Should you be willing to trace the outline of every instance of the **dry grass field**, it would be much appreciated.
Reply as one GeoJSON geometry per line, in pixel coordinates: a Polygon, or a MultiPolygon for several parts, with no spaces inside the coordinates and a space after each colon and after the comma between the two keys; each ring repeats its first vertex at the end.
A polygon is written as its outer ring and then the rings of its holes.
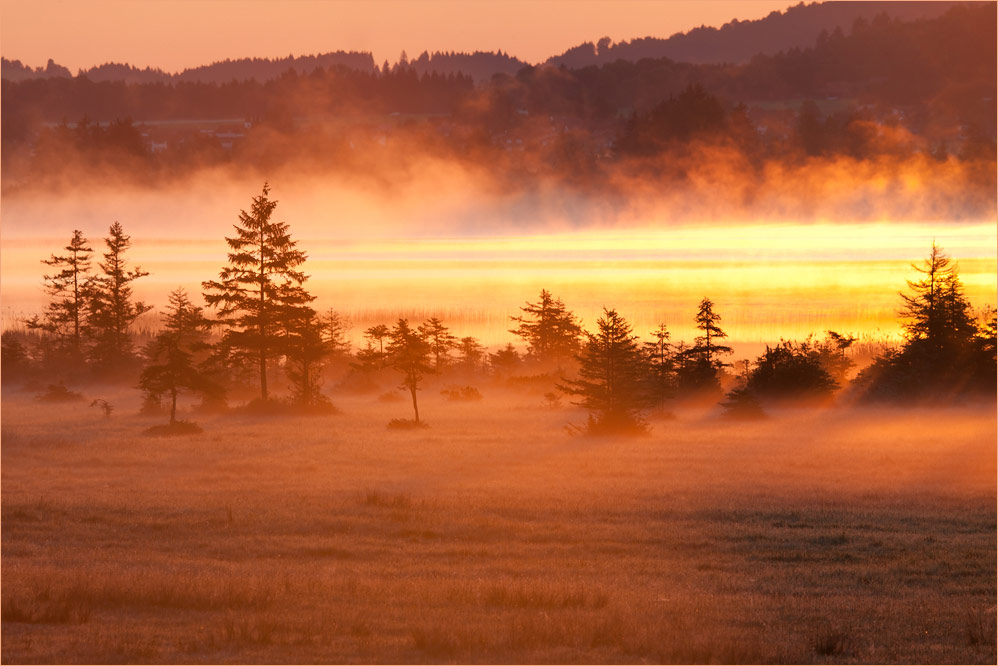
{"type": "Polygon", "coordinates": [[[483,402],[457,405],[426,394],[422,412],[433,427],[419,431],[388,431],[384,424],[393,416],[409,417],[405,403],[384,405],[367,396],[340,399],[341,416],[279,419],[237,415],[199,418],[204,434],[168,439],[142,437],[141,430],[158,421],[137,415],[138,392],[110,396],[118,409],[108,420],[85,403],[44,407],[27,395],[5,390],[2,405],[2,659],[3,663],[136,662],[585,662],[996,663],[996,426],[994,409],[788,412],[749,426],[719,421],[711,412],[680,412],[676,419],[654,421],[650,437],[621,440],[571,438],[562,427],[583,418],[575,409],[545,410],[532,398],[500,397],[484,389],[483,402]]]}

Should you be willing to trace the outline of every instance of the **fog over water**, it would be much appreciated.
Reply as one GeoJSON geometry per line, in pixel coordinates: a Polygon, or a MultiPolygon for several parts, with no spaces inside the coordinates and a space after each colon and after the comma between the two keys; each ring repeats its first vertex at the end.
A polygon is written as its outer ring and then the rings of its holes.
{"type": "MultiPolygon", "coordinates": [[[[995,304],[996,230],[993,221],[926,222],[908,221],[829,222],[729,216],[712,220],[653,212],[653,207],[614,206],[573,216],[576,207],[522,197],[472,197],[451,184],[438,188],[438,198],[309,181],[274,184],[278,220],[286,221],[309,258],[305,267],[318,310],[336,309],[353,320],[355,342],[365,326],[402,317],[442,316],[459,334],[479,336],[488,346],[508,342],[508,316],[546,287],[591,325],[603,306],[617,308],[642,335],[664,321],[677,339],[693,339],[692,316],[701,297],[712,297],[733,342],[751,344],[835,330],[871,337],[897,336],[898,294],[913,273],[908,264],[921,259],[934,239],[959,261],[962,278],[973,305],[995,304]]],[[[206,177],[171,189],[113,188],[5,195],[0,245],[3,253],[0,290],[5,326],[13,325],[17,317],[37,312],[44,302],[41,260],[64,246],[74,228],[82,229],[97,250],[110,222],[119,220],[134,240],[129,259],[152,274],[136,283],[136,295],[160,309],[176,285],[198,293],[201,281],[214,278],[226,259],[225,237],[261,185],[206,177]]],[[[157,326],[157,316],[148,314],[139,325],[157,326]]]]}

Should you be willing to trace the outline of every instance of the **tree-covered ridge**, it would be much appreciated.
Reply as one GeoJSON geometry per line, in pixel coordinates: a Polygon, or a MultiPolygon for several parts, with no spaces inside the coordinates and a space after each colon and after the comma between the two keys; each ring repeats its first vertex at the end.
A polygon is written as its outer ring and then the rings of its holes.
{"type": "MultiPolygon", "coordinates": [[[[991,215],[997,206],[993,182],[995,155],[995,5],[958,6],[936,19],[911,22],[877,20],[856,26],[851,34],[831,33],[811,48],[756,58],[746,65],[690,65],[665,59],[618,62],[575,70],[546,66],[520,69],[515,75],[498,75],[479,85],[465,74],[420,74],[414,60],[387,70],[317,69],[305,76],[292,71],[265,82],[138,84],[59,78],[3,83],[2,108],[4,190],[56,187],[77,182],[79,177],[148,184],[190,176],[201,169],[223,165],[257,168],[267,178],[284,169],[326,171],[387,184],[420,173],[423,158],[446,161],[481,174],[499,190],[526,192],[542,183],[612,202],[639,189],[661,192],[653,183],[695,184],[714,173],[716,163],[745,189],[724,191],[734,202],[755,200],[776,173],[807,173],[816,157],[870,180],[897,177],[900,189],[915,181],[903,174],[910,170],[919,181],[948,183],[934,191],[929,214],[944,218],[991,215]]],[[[806,218],[813,197],[801,202],[795,217],[806,218]]],[[[925,210],[901,210],[898,215],[925,215],[925,210]]]]}
{"type": "Polygon", "coordinates": [[[718,28],[702,26],[667,38],[643,37],[614,43],[606,36],[595,43],[586,42],[548,59],[547,63],[575,69],[588,66],[608,64],[620,60],[635,62],[644,59],[668,58],[675,61],[703,64],[708,63],[744,63],[759,55],[772,55],[782,51],[809,47],[824,33],[845,32],[857,25],[863,25],[881,15],[893,20],[914,20],[935,18],[960,2],[887,2],[877,1],[846,2],[800,3],[783,11],[774,11],[762,19],[742,21],[735,19],[718,28]]]}

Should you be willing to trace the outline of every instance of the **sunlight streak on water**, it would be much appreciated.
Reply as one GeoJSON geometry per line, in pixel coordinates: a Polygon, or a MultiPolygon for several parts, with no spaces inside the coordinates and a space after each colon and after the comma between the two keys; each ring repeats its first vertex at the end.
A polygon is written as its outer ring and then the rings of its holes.
{"type": "MultiPolygon", "coordinates": [[[[299,245],[310,254],[306,266],[318,310],[334,308],[353,319],[355,341],[365,327],[404,316],[420,319],[436,313],[460,335],[475,335],[491,346],[510,341],[508,318],[527,300],[533,301],[542,287],[550,290],[591,325],[603,306],[615,308],[634,324],[636,332],[644,335],[662,321],[668,324],[677,340],[693,338],[692,318],[699,300],[706,295],[714,300],[733,341],[754,342],[801,337],[831,329],[869,336],[897,336],[898,293],[914,275],[908,264],[923,257],[934,239],[959,261],[961,276],[974,306],[996,303],[996,228],[994,223],[941,225],[899,224],[827,224],[807,225],[680,226],[664,229],[610,230],[524,236],[366,240],[302,239],[299,245]]],[[[153,274],[137,283],[136,294],[159,308],[165,304],[167,292],[179,285],[197,294],[202,280],[214,278],[225,259],[226,245],[220,240],[157,240],[135,236],[131,259],[153,274]]],[[[18,314],[37,311],[43,302],[40,259],[64,245],[65,239],[30,238],[3,239],[2,292],[5,326],[18,314]]],[[[155,325],[155,319],[147,314],[145,325],[155,325]]]]}

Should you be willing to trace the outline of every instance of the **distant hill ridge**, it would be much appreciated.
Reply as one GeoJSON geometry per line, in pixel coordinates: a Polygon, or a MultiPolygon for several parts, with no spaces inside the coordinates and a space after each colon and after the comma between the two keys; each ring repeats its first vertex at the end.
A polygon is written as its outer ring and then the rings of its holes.
{"type": "Polygon", "coordinates": [[[666,39],[646,37],[614,44],[607,36],[594,43],[586,42],[548,59],[547,64],[564,66],[574,69],[622,60],[635,62],[644,58],[656,59],[665,57],[675,61],[696,64],[721,63],[743,64],[758,54],[771,55],[788,49],[812,47],[823,31],[830,33],[838,29],[848,34],[856,20],[868,22],[883,12],[890,18],[907,21],[936,18],[955,5],[968,4],[964,2],[942,1],[926,2],[905,0],[901,1],[841,1],[795,5],[782,12],[774,11],[764,18],[748,21],[733,20],[719,28],[701,26],[685,33],[678,33],[666,39]]]}
{"type": "MultiPolygon", "coordinates": [[[[622,60],[633,62],[646,58],[668,58],[674,61],[701,64],[722,62],[743,63],[760,54],[771,55],[781,51],[812,46],[822,33],[849,32],[857,21],[866,22],[881,14],[900,20],[930,19],[940,16],[953,6],[968,3],[951,1],[850,1],[800,4],[753,21],[734,20],[719,28],[701,27],[666,38],[645,37],[613,44],[607,36],[595,43],[586,42],[548,59],[547,64],[575,69],[622,60]]],[[[128,83],[178,82],[224,83],[234,80],[272,80],[291,70],[308,75],[317,68],[343,67],[370,72],[379,69],[371,53],[337,51],[316,55],[226,60],[185,70],[174,74],[151,68],[140,69],[127,64],[109,63],[78,71],[77,76],[96,81],[122,81],[128,83]]],[[[465,74],[481,82],[497,74],[514,74],[530,64],[500,51],[494,53],[477,51],[473,53],[425,52],[411,61],[403,56],[393,67],[386,61],[381,69],[411,68],[418,73],[465,74]]],[[[2,58],[0,62],[0,77],[13,81],[39,78],[72,77],[70,70],[49,60],[46,66],[32,69],[19,61],[2,58]]]]}

